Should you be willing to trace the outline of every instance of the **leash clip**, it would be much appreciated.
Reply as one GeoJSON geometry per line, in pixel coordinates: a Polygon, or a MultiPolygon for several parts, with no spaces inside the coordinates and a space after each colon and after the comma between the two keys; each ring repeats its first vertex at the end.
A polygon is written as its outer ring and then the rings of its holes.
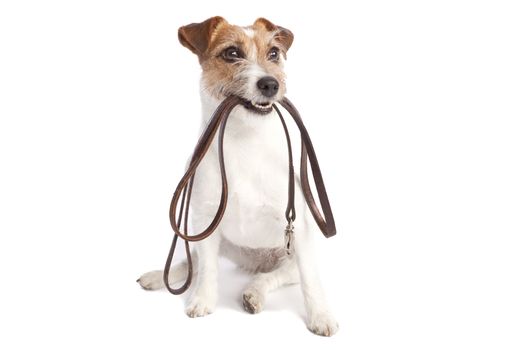
{"type": "Polygon", "coordinates": [[[293,220],[289,219],[288,223],[284,231],[285,235],[285,250],[287,255],[292,255],[294,252],[294,231],[293,220]]]}

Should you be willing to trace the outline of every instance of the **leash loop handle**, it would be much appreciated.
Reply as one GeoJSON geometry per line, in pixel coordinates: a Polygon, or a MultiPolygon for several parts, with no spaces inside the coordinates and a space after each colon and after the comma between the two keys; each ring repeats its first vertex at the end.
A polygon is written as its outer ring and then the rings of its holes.
{"type": "MultiPolygon", "coordinates": [[[[198,142],[192,157],[189,167],[177,186],[170,205],[170,220],[173,231],[181,238],[189,242],[199,241],[208,237],[216,228],[221,220],[226,208],[228,194],[228,190],[223,153],[223,139],[226,122],[232,109],[241,102],[241,98],[234,96],[230,96],[219,106],[212,117],[208,126],[198,142]],[[195,174],[198,166],[204,157],[212,142],[220,125],[219,146],[219,159],[222,184],[221,196],[219,206],[215,215],[212,221],[207,228],[200,233],[195,235],[188,235],[187,232],[182,232],[177,224],[176,217],[177,207],[180,196],[183,191],[195,174]]],[[[186,205],[186,212],[189,208],[186,205]]]]}
{"type": "MultiPolygon", "coordinates": [[[[223,146],[224,134],[227,120],[233,108],[243,102],[241,98],[234,96],[228,96],[219,106],[214,113],[207,127],[197,143],[189,166],[179,183],[174,193],[170,206],[169,216],[174,235],[164,269],[163,280],[169,292],[173,294],[182,294],[189,288],[192,279],[193,267],[189,246],[189,242],[193,242],[203,240],[213,233],[222,219],[227,205],[228,187],[224,161],[223,146]],[[188,216],[194,177],[198,166],[204,157],[211,144],[218,129],[218,154],[221,178],[221,196],[217,212],[208,227],[196,235],[188,235],[188,216]],[[185,243],[185,249],[188,266],[188,272],[184,284],[178,288],[172,288],[169,284],[169,273],[178,238],[182,238],[185,243]],[[177,215],[177,209],[180,200],[180,208],[177,215]],[[185,227],[181,230],[182,219],[185,227]]],[[[297,110],[288,99],[284,98],[280,103],[291,115],[298,127],[301,135],[301,152],[300,173],[301,185],[306,202],[314,218],[322,233],[328,238],[336,234],[335,223],[314,148],[308,133],[297,110]],[[308,161],[310,166],[318,194],[322,212],[318,208],[312,193],[308,178],[308,161]]],[[[295,192],[295,175],[290,137],[285,121],[278,107],[274,103],[273,107],[279,116],[285,132],[288,150],[289,171],[288,192],[288,201],[285,216],[288,223],[285,232],[285,247],[288,254],[293,254],[294,229],[293,225],[296,215],[294,202],[295,192]]]]}
{"type": "Polygon", "coordinates": [[[291,115],[300,131],[302,143],[301,152],[300,173],[301,185],[305,199],[313,217],[321,231],[327,238],[336,235],[336,229],[335,222],[320,168],[311,139],[298,111],[288,98],[284,97],[280,103],[288,112],[291,115]],[[320,211],[313,196],[308,177],[308,161],[309,161],[312,174],[317,191],[321,207],[320,211]]]}
{"type": "Polygon", "coordinates": [[[173,294],[179,295],[185,292],[189,287],[191,283],[193,272],[193,266],[189,246],[189,242],[203,240],[213,233],[219,224],[224,214],[226,208],[228,193],[228,188],[224,162],[223,149],[223,141],[225,128],[227,120],[233,108],[242,102],[241,98],[234,96],[229,96],[222,102],[214,113],[207,127],[201,136],[196,146],[189,166],[179,183],[174,193],[170,206],[169,216],[174,235],[166,261],[163,276],[164,283],[168,291],[173,294]],[[188,217],[190,201],[194,178],[197,168],[204,157],[212,142],[220,125],[219,138],[219,158],[222,187],[220,202],[216,213],[212,221],[206,229],[197,235],[188,236],[188,217]],[[171,265],[177,242],[179,237],[183,239],[185,243],[185,249],[188,266],[188,270],[185,282],[180,288],[172,288],[169,284],[169,276],[171,265]],[[183,212],[184,214],[184,233],[180,230],[183,212]],[[177,207],[182,194],[181,204],[177,218],[177,207]]]}

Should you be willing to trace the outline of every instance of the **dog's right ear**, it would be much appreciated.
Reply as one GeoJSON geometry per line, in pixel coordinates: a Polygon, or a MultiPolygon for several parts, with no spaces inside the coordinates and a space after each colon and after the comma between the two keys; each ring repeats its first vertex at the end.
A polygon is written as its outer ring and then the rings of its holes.
{"type": "Polygon", "coordinates": [[[213,34],[216,28],[223,23],[227,23],[225,19],[219,16],[218,16],[207,19],[206,21],[199,23],[193,23],[179,28],[178,33],[178,37],[181,44],[190,50],[201,58],[204,55],[208,48],[213,34]]]}

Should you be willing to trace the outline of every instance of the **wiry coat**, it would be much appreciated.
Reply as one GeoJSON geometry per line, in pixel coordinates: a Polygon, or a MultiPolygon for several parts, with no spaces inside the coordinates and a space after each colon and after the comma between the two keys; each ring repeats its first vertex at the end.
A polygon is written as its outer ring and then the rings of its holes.
{"type": "MultiPolygon", "coordinates": [[[[297,215],[295,226],[295,254],[287,256],[284,249],[285,210],[287,202],[288,164],[286,139],[279,118],[271,108],[272,103],[282,98],[286,90],[283,63],[286,53],[293,41],[293,35],[289,30],[275,25],[265,19],[258,19],[251,27],[232,26],[220,17],[213,17],[204,22],[192,24],[179,29],[180,42],[197,55],[203,70],[201,89],[203,129],[221,101],[228,95],[237,95],[252,105],[235,107],[228,120],[224,140],[224,151],[229,190],[227,209],[217,231],[208,238],[195,244],[196,266],[195,284],[186,311],[190,317],[203,316],[213,311],[217,301],[217,282],[218,258],[221,254],[256,275],[243,294],[243,303],[246,310],[253,313],[261,311],[266,294],[282,285],[301,282],[308,318],[308,328],[316,334],[332,336],[339,328],[327,307],[314,264],[312,237],[319,230],[310,218],[304,199],[298,190],[295,203],[297,215]],[[264,77],[271,77],[279,86],[270,96],[259,83],[264,77]]],[[[200,232],[208,226],[217,210],[221,187],[217,146],[215,141],[198,168],[194,184],[191,204],[192,232],[200,232]]],[[[142,276],[138,281],[146,290],[162,287],[162,272],[153,271],[142,276]]],[[[170,284],[184,278],[186,266],[183,262],[175,267],[170,279],[170,284]]],[[[298,179],[295,185],[300,188],[298,179]]]]}

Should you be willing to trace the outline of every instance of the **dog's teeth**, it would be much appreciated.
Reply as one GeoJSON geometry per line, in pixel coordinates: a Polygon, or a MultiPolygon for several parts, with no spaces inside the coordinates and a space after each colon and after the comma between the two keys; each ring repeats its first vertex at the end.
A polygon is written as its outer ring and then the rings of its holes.
{"type": "Polygon", "coordinates": [[[251,104],[255,107],[261,109],[267,109],[271,106],[268,104],[260,104],[252,102],[251,104]]]}
{"type": "Polygon", "coordinates": [[[272,109],[272,104],[270,103],[263,103],[265,104],[256,103],[252,101],[250,101],[251,106],[257,110],[258,110],[261,112],[267,113],[268,112],[272,109]]]}

